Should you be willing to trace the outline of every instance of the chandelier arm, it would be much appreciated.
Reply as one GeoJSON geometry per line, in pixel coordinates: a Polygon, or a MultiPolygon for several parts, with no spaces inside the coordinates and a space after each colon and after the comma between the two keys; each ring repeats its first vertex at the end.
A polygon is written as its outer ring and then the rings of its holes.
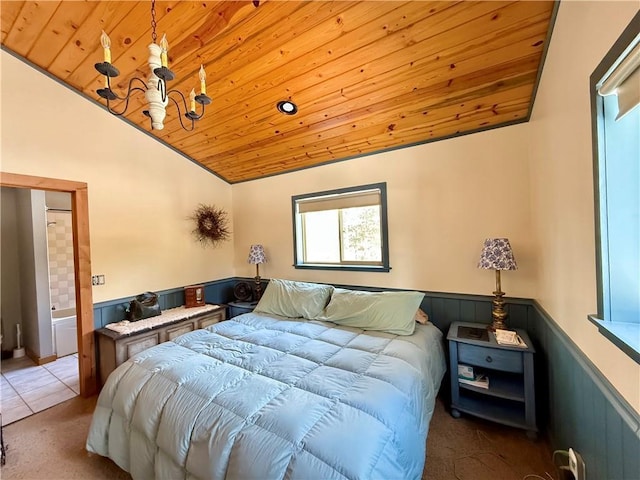
{"type": "MultiPolygon", "coordinates": [[[[204,115],[205,104],[198,102],[202,107],[202,111],[200,115],[196,115],[194,111],[192,116],[187,107],[186,98],[180,91],[173,89],[167,92],[167,97],[169,97],[169,94],[174,93],[178,94],[182,99],[183,101],[184,107],[186,112],[189,112],[189,116],[188,116],[192,121],[201,119],[204,115]]],[[[177,104],[175,100],[173,101],[177,104]]]]}
{"type": "Polygon", "coordinates": [[[170,94],[174,93],[180,96],[186,113],[187,112],[189,111],[187,106],[186,97],[179,90],[173,89],[172,90],[166,91],[166,97],[172,99],[178,108],[179,108],[179,106],[178,102],[174,99],[170,97],[170,94]]]}
{"type": "Polygon", "coordinates": [[[194,118],[194,120],[198,120],[204,116],[205,110],[205,104],[201,104],[202,109],[202,113],[198,116],[194,118]]]}
{"type": "Polygon", "coordinates": [[[122,116],[127,111],[129,102],[132,92],[138,91],[145,92],[145,90],[139,87],[131,87],[131,85],[135,79],[135,78],[130,81],[127,96],[122,98],[116,95],[117,99],[125,101],[125,105],[122,111],[118,112],[110,106],[110,100],[111,99],[107,98],[107,108],[109,112],[116,116],[122,116]]]}
{"type": "Polygon", "coordinates": [[[144,81],[137,77],[133,77],[129,82],[126,96],[122,97],[116,94],[111,87],[110,77],[107,76],[107,87],[113,95],[115,99],[123,101],[128,99],[133,91],[139,90],[143,92],[147,91],[147,86],[144,81]],[[131,87],[136,80],[142,84],[143,88],[139,87],[131,87]]]}
{"type": "MultiPolygon", "coordinates": [[[[167,97],[172,101],[174,102],[178,111],[178,117],[182,128],[186,131],[193,131],[195,127],[195,123],[193,119],[191,119],[191,123],[190,127],[192,128],[187,128],[184,124],[179,104],[173,97],[169,96],[169,94],[174,92],[179,94],[185,102],[186,102],[184,97],[181,92],[180,92],[176,90],[172,90],[167,93],[167,97]]],[[[185,108],[186,110],[186,105],[185,108]]]]}

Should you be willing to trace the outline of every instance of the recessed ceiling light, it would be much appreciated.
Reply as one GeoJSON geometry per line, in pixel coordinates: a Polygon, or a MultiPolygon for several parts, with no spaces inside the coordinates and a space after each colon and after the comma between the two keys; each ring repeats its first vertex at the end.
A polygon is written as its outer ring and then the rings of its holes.
{"type": "Polygon", "coordinates": [[[277,110],[282,113],[288,115],[293,115],[297,113],[298,109],[298,108],[293,102],[289,101],[279,101],[277,104],[277,110]]]}

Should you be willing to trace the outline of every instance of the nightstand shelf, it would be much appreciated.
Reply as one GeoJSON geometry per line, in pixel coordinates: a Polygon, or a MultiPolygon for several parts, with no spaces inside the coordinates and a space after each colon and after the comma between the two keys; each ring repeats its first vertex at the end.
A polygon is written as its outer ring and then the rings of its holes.
{"type": "Polygon", "coordinates": [[[535,351],[526,332],[522,330],[516,330],[527,346],[523,347],[502,345],[497,343],[493,332],[489,332],[488,339],[468,338],[458,335],[458,327],[467,327],[485,329],[487,325],[481,324],[457,322],[451,325],[447,338],[449,345],[451,389],[451,415],[457,418],[461,412],[514,427],[525,429],[529,438],[535,438],[538,430],[536,424],[534,373],[533,355],[535,351]],[[458,365],[473,366],[474,374],[483,373],[489,380],[488,389],[458,382],[458,365]]]}
{"type": "Polygon", "coordinates": [[[514,404],[499,401],[493,402],[487,402],[484,398],[469,396],[461,396],[457,405],[457,410],[488,420],[514,427],[526,429],[528,428],[525,420],[524,409],[514,404]]]}
{"type": "Polygon", "coordinates": [[[523,402],[525,401],[524,388],[524,382],[521,377],[496,371],[484,372],[490,379],[490,384],[488,389],[478,387],[462,383],[458,383],[460,388],[476,392],[482,394],[492,396],[509,400],[523,402]]]}

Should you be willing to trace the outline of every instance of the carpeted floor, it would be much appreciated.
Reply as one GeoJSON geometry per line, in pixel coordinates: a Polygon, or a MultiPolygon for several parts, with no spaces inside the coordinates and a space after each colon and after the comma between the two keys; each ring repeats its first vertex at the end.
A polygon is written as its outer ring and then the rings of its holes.
{"type": "Polygon", "coordinates": [[[538,479],[553,480],[558,477],[553,463],[551,448],[546,439],[529,440],[524,431],[465,415],[458,419],[451,417],[442,399],[438,398],[434,415],[431,422],[427,442],[427,458],[422,480],[533,480],[538,479]]]}
{"type": "MultiPolygon", "coordinates": [[[[548,444],[542,440],[531,442],[522,431],[465,416],[454,420],[448,413],[441,399],[437,403],[428,438],[428,456],[422,480],[532,480],[540,477],[546,480],[556,478],[548,444]]],[[[130,479],[128,475],[107,459],[87,452],[84,447],[87,433],[96,398],[84,399],[77,397],[61,404],[10,425],[4,428],[4,440],[8,448],[6,465],[1,468],[1,479],[6,480],[20,479],[35,480],[107,479],[111,480],[130,479]]]]}

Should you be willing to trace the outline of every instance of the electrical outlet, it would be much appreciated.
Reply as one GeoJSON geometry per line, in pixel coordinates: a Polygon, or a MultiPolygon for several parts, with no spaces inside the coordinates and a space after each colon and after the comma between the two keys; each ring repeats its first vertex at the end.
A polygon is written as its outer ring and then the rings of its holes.
{"type": "Polygon", "coordinates": [[[584,461],[579,453],[571,448],[568,450],[558,450],[554,451],[553,460],[560,475],[560,478],[564,480],[586,480],[586,473],[584,461]],[[565,472],[570,472],[570,475],[565,472]]]}
{"type": "Polygon", "coordinates": [[[92,285],[94,286],[98,285],[98,276],[96,275],[92,275],[91,280],[92,278],[92,285]]]}
{"type": "Polygon", "coordinates": [[[569,468],[573,475],[576,480],[586,480],[585,465],[583,460],[580,454],[571,448],[568,449],[569,457],[569,468]]]}

